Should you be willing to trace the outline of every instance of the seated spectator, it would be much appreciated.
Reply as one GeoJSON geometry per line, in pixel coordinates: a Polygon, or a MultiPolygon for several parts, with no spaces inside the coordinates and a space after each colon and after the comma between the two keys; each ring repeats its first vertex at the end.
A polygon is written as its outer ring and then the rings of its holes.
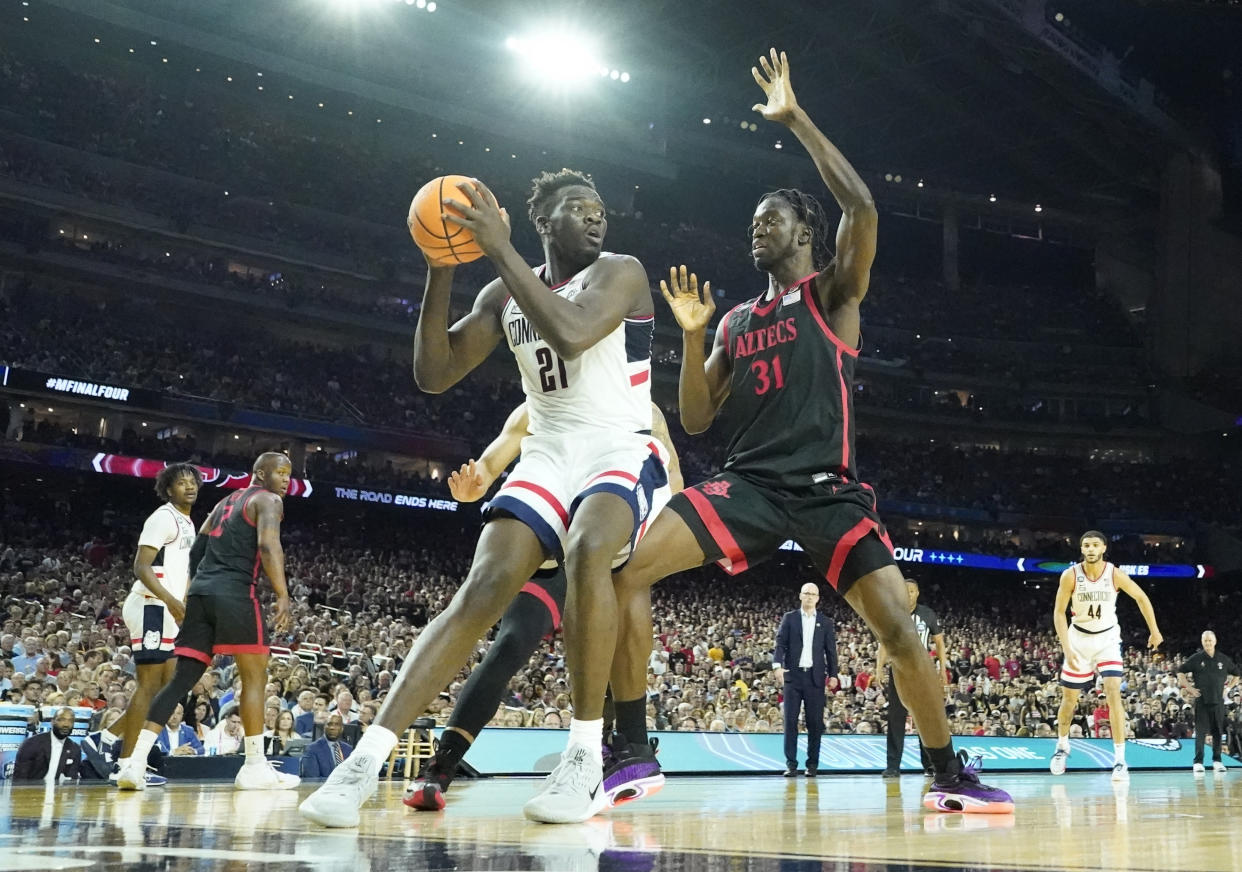
{"type": "Polygon", "coordinates": [[[71,737],[74,726],[74,713],[69,707],[59,709],[53,719],[51,730],[28,738],[18,748],[12,777],[14,781],[44,781],[49,784],[59,783],[63,779],[76,779],[79,775],[82,758],[82,749],[71,737]]]}
{"type": "Polygon", "coordinates": [[[338,711],[333,711],[327,718],[324,724],[324,735],[307,746],[302,757],[301,772],[302,778],[325,778],[352,753],[352,746],[341,739],[344,728],[344,722],[338,711]]]}
{"type": "Polygon", "coordinates": [[[329,697],[321,694],[314,697],[312,711],[295,717],[295,731],[304,738],[312,738],[316,727],[325,724],[328,712],[329,697]]]}
{"type": "Polygon", "coordinates": [[[277,715],[274,729],[270,733],[265,731],[264,736],[264,753],[270,755],[279,755],[285,753],[285,748],[292,740],[301,738],[294,729],[294,719],[290,711],[282,711],[277,715]]]}
{"type": "Polygon", "coordinates": [[[182,705],[178,704],[163,730],[157,736],[156,743],[165,754],[170,754],[174,756],[192,756],[204,754],[204,747],[193,729],[183,722],[184,718],[184,709],[182,705]]]}
{"type": "Polygon", "coordinates": [[[206,745],[214,755],[232,755],[240,753],[243,746],[245,735],[242,723],[238,703],[223,708],[218,725],[210,732],[208,741],[206,745]]]}

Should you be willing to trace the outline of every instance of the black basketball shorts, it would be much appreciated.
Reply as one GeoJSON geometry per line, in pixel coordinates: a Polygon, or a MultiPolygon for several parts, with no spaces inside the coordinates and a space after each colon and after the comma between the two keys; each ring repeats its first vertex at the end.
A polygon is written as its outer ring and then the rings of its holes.
{"type": "Polygon", "coordinates": [[[259,603],[251,588],[223,593],[192,594],[187,597],[185,616],[173,650],[176,655],[190,657],[210,664],[213,654],[270,654],[269,639],[263,620],[259,603]]]}
{"type": "Polygon", "coordinates": [[[777,489],[761,486],[728,471],[675,495],[667,509],[676,512],[688,525],[708,559],[716,561],[727,573],[737,574],[771,556],[785,542],[791,539],[803,548],[814,567],[840,595],[846,593],[856,580],[884,566],[895,565],[891,542],[876,510],[876,495],[869,485],[837,478],[805,488],[777,489]]]}

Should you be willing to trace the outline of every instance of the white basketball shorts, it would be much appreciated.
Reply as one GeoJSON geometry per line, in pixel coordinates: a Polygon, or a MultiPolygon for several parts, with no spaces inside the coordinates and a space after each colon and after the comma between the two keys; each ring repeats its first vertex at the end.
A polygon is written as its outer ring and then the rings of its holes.
{"type": "Polygon", "coordinates": [[[138,664],[165,662],[173,656],[173,650],[179,627],[162,601],[157,598],[137,593],[131,591],[123,604],[122,616],[129,633],[133,659],[138,664]]]}
{"type": "Polygon", "coordinates": [[[1059,681],[1062,686],[1081,690],[1093,686],[1096,672],[1102,677],[1124,677],[1124,669],[1121,652],[1121,636],[1118,624],[1097,634],[1082,630],[1071,624],[1069,632],[1071,650],[1066,652],[1059,681]]]}
{"type": "Polygon", "coordinates": [[[671,497],[664,459],[668,452],[653,436],[602,430],[570,435],[528,436],[522,442],[520,460],[484,511],[485,520],[500,514],[510,515],[530,527],[554,561],[563,561],[566,538],[576,510],[587,497],[597,493],[613,493],[626,501],[633,513],[633,524],[629,542],[613,560],[614,569],[623,565],[659,510],[671,497]]]}

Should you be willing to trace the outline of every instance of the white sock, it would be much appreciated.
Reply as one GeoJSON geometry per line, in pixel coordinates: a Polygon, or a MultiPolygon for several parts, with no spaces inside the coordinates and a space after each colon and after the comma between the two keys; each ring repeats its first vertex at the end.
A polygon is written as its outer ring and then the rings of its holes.
{"type": "Polygon", "coordinates": [[[1114,744],[1114,763],[1125,763],[1125,744],[1124,743],[1114,744]]]}
{"type": "Polygon", "coordinates": [[[262,733],[254,736],[245,735],[244,744],[245,761],[246,765],[260,765],[266,762],[263,745],[264,745],[262,733]]]}
{"type": "Polygon", "coordinates": [[[1069,739],[1068,735],[1058,735],[1056,746],[1057,750],[1063,750],[1068,752],[1070,750],[1069,739]]]}
{"type": "Polygon", "coordinates": [[[397,745],[398,737],[394,732],[378,724],[373,723],[362,736],[350,757],[369,756],[377,761],[376,769],[378,772],[379,764],[386,762],[393,749],[397,745]]]}
{"type": "Polygon", "coordinates": [[[106,728],[101,731],[101,739],[103,743],[110,744],[115,743],[120,738],[106,728]]]}
{"type": "Polygon", "coordinates": [[[144,768],[157,738],[158,734],[144,728],[140,730],[138,738],[131,754],[131,759],[135,759],[141,763],[144,768]]]}
{"type": "Polygon", "coordinates": [[[580,720],[576,718],[570,718],[568,745],[580,745],[592,750],[597,760],[602,763],[602,739],[603,719],[587,720],[580,720]]]}

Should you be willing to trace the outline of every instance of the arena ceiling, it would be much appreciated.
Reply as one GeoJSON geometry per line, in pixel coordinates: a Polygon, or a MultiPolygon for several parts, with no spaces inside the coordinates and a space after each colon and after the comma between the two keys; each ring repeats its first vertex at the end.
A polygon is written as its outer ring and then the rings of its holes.
{"type": "MultiPolygon", "coordinates": [[[[487,111],[544,111],[553,99],[576,124],[650,129],[649,146],[682,167],[723,160],[769,162],[781,131],[763,123],[755,133],[738,128],[759,96],[748,68],[769,45],[789,52],[799,100],[856,165],[874,174],[899,173],[907,184],[926,178],[928,185],[982,196],[991,193],[1098,219],[1156,206],[1161,172],[1171,151],[1190,146],[1222,153],[1211,122],[1227,110],[1227,96],[1204,91],[1194,61],[1164,66],[1150,61],[1164,88],[1184,101],[1163,103],[1177,123],[1162,129],[1141,117],[1031,36],[1002,9],[1006,0],[752,0],[647,0],[531,3],[524,0],[441,0],[434,15],[388,0],[216,0],[125,0],[109,8],[142,12],[365,79],[487,111]],[[502,46],[505,37],[553,20],[567,20],[597,35],[616,65],[628,68],[634,79],[580,105],[510,84],[511,63],[502,46]],[[1208,94],[1201,106],[1185,98],[1208,94]]],[[[1196,39],[1196,33],[1227,33],[1213,4],[1155,3],[1143,21],[1155,28],[1163,19],[1182,21],[1169,48],[1189,52],[1218,77],[1239,41],[1196,39]]],[[[1071,0],[1090,10],[1070,16],[1076,26],[1105,29],[1110,14],[1126,17],[1140,7],[1128,0],[1071,0]]],[[[67,12],[85,5],[73,0],[47,0],[67,12]]],[[[1139,58],[1156,56],[1144,47],[1139,58]]]]}

